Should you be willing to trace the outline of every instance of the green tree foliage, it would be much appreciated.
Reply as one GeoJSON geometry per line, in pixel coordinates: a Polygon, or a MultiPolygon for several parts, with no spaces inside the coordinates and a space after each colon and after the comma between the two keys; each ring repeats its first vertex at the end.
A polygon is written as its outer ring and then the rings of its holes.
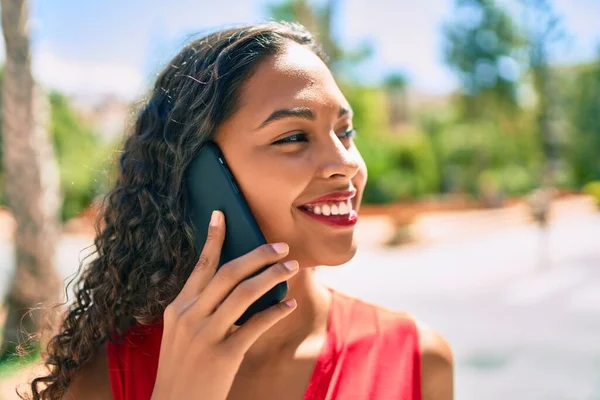
{"type": "Polygon", "coordinates": [[[520,195],[535,187],[536,179],[539,172],[542,158],[538,137],[532,129],[533,116],[525,113],[520,114],[513,120],[457,120],[455,115],[448,113],[444,115],[428,115],[423,118],[421,124],[430,137],[437,162],[441,182],[440,186],[441,192],[455,192],[468,193],[476,197],[491,188],[496,191],[508,195],[520,195]]]}
{"type": "Polygon", "coordinates": [[[570,123],[569,158],[569,162],[572,166],[575,182],[579,186],[591,181],[600,180],[600,47],[597,60],[592,63],[576,68],[573,73],[573,79],[566,82],[566,86],[569,91],[566,96],[565,109],[570,123]]]}
{"type": "MultiPolygon", "coordinates": [[[[77,215],[90,204],[93,198],[104,190],[110,165],[112,151],[114,146],[101,141],[89,126],[83,123],[71,107],[67,98],[58,92],[50,92],[51,120],[51,134],[56,156],[59,162],[61,182],[61,189],[63,193],[63,203],[61,211],[61,217],[64,221],[77,215]]],[[[3,184],[3,165],[0,161],[0,184],[3,184]]],[[[0,189],[0,204],[5,205],[2,187],[0,189]]],[[[0,136],[0,156],[2,147],[1,134],[0,136]]],[[[3,75],[0,68],[0,84],[3,75]]]]}
{"type": "Polygon", "coordinates": [[[456,0],[454,17],[446,23],[443,29],[446,41],[444,50],[446,63],[456,72],[462,86],[462,97],[463,113],[466,118],[484,118],[497,113],[515,110],[517,103],[517,90],[518,66],[515,56],[515,51],[522,43],[519,33],[509,14],[493,0],[456,0]]]}
{"type": "Polygon", "coordinates": [[[102,191],[106,182],[107,172],[112,147],[102,142],[99,137],[95,135],[91,128],[82,123],[71,107],[66,97],[57,92],[51,92],[50,99],[52,116],[51,131],[53,142],[60,167],[61,183],[64,199],[62,210],[62,219],[66,220],[75,216],[90,204],[94,197],[102,191]]]}
{"type": "Polygon", "coordinates": [[[439,188],[439,178],[437,162],[429,136],[417,129],[405,130],[398,134],[392,134],[389,129],[389,112],[387,108],[387,97],[386,90],[381,87],[369,87],[347,84],[342,84],[341,88],[353,109],[354,113],[353,121],[358,133],[355,142],[368,166],[368,172],[369,176],[363,200],[367,203],[383,203],[422,197],[427,194],[437,192],[439,188]]]}
{"type": "Polygon", "coordinates": [[[592,196],[597,206],[600,208],[600,181],[593,181],[588,183],[582,188],[582,192],[592,196]]]}
{"type": "Polygon", "coordinates": [[[526,36],[526,48],[528,56],[528,65],[537,99],[535,110],[536,118],[536,125],[543,152],[545,165],[541,179],[542,185],[556,185],[560,174],[560,166],[562,162],[563,145],[560,139],[560,133],[556,128],[556,123],[560,117],[557,109],[558,97],[558,92],[556,84],[556,74],[550,64],[551,47],[566,36],[566,32],[562,26],[559,14],[555,12],[550,1],[546,0],[523,0],[522,3],[525,16],[523,26],[526,36]]]}
{"type": "Polygon", "coordinates": [[[353,122],[360,132],[357,139],[359,141],[380,139],[389,134],[387,121],[388,115],[386,108],[387,101],[385,93],[381,88],[374,86],[365,86],[344,82],[339,84],[341,90],[353,109],[353,122]]]}
{"type": "Polygon", "coordinates": [[[388,136],[379,140],[363,141],[357,140],[357,145],[369,168],[369,177],[363,200],[368,203],[385,203],[404,200],[417,199],[429,194],[439,192],[439,178],[436,158],[428,135],[417,129],[411,131],[403,131],[401,135],[388,136]]]}

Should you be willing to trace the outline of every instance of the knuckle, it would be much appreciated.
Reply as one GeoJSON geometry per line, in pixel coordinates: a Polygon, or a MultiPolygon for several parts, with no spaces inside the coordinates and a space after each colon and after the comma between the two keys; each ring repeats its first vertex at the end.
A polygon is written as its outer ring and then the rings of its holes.
{"type": "Polygon", "coordinates": [[[214,348],[215,353],[218,358],[223,358],[227,359],[233,354],[235,347],[230,341],[225,341],[214,348]]]}
{"type": "Polygon", "coordinates": [[[243,297],[249,297],[251,296],[256,292],[257,288],[256,280],[254,279],[248,279],[239,284],[237,288],[239,294],[243,297]]]}
{"type": "Polygon", "coordinates": [[[231,360],[236,358],[243,357],[245,353],[245,349],[244,349],[235,341],[223,341],[220,345],[215,348],[218,358],[222,360],[231,360]]]}
{"type": "Polygon", "coordinates": [[[232,281],[236,279],[236,268],[230,263],[228,263],[224,265],[218,270],[217,275],[220,279],[227,282],[232,281]]]}
{"type": "Polygon", "coordinates": [[[207,236],[206,240],[207,242],[212,240],[216,238],[218,234],[218,228],[216,227],[210,227],[207,232],[207,236]]]}
{"type": "Polygon", "coordinates": [[[210,259],[204,254],[202,254],[198,259],[197,263],[196,264],[196,269],[199,270],[205,269],[209,266],[210,262],[210,259]]]}
{"type": "Polygon", "coordinates": [[[180,319],[179,324],[179,329],[181,329],[182,333],[189,337],[194,335],[198,328],[198,324],[196,320],[195,319],[191,317],[191,313],[184,313],[180,319]]]}
{"type": "Polygon", "coordinates": [[[266,309],[251,316],[246,323],[248,323],[257,328],[257,329],[264,324],[264,321],[269,318],[268,317],[270,312],[270,309],[266,309]]]}
{"type": "Polygon", "coordinates": [[[173,324],[178,318],[178,313],[174,304],[175,303],[170,303],[165,309],[163,313],[163,317],[166,324],[173,324]]]}

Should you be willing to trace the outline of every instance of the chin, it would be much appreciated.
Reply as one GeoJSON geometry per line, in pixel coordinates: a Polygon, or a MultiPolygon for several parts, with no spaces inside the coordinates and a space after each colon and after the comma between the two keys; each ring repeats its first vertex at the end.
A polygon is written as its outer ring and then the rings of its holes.
{"type": "Polygon", "coordinates": [[[357,245],[354,239],[351,243],[345,246],[336,248],[330,247],[326,249],[319,249],[321,250],[319,254],[315,254],[314,261],[312,266],[338,266],[344,264],[348,262],[353,258],[356,253],[357,249],[357,245]]]}

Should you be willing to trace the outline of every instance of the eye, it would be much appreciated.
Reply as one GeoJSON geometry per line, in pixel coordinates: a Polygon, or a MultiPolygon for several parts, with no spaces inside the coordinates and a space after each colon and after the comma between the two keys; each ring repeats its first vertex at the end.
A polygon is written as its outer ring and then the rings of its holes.
{"type": "Polygon", "coordinates": [[[308,141],[307,136],[307,134],[303,132],[299,132],[294,134],[273,142],[274,145],[288,144],[293,143],[306,142],[308,141]]]}
{"type": "Polygon", "coordinates": [[[343,132],[341,136],[338,136],[342,139],[349,139],[355,137],[357,133],[357,129],[353,128],[343,132]]]}
{"type": "MultiPolygon", "coordinates": [[[[304,132],[299,132],[294,134],[293,134],[282,139],[276,141],[271,144],[275,145],[291,144],[295,143],[308,142],[308,135],[304,132]]],[[[338,137],[343,140],[353,138],[357,133],[357,129],[353,128],[342,133],[338,137]]]]}

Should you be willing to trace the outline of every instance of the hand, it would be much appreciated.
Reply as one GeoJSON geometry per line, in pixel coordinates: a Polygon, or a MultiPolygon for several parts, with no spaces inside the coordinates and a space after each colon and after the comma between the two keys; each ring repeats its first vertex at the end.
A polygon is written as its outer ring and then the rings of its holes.
{"type": "Polygon", "coordinates": [[[220,211],[215,211],[211,219],[207,239],[194,270],[173,302],[166,307],[164,314],[164,325],[157,374],[152,400],[165,400],[187,398],[193,392],[205,400],[225,400],[246,352],[261,335],[277,322],[291,313],[296,307],[296,301],[292,299],[275,305],[255,314],[240,327],[234,328],[234,323],[250,305],[277,284],[288,279],[298,272],[298,261],[279,262],[289,253],[289,246],[284,243],[263,245],[248,253],[225,264],[216,272],[226,231],[224,217],[220,211]],[[276,263],[253,278],[245,279],[258,270],[272,263],[276,263]]]}

